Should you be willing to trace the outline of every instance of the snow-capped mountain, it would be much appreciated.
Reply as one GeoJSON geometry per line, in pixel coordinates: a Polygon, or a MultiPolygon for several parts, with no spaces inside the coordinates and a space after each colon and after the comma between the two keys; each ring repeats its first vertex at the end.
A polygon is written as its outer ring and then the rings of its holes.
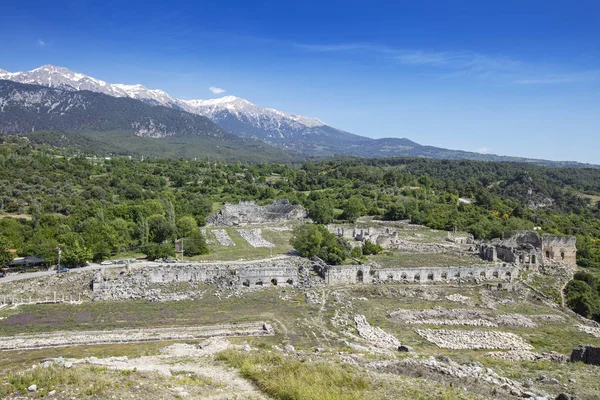
{"type": "Polygon", "coordinates": [[[240,138],[225,131],[207,118],[180,110],[164,107],[157,107],[126,97],[117,97],[88,91],[76,91],[70,88],[50,87],[0,80],[0,133],[28,133],[37,131],[98,132],[127,131],[141,137],[160,138],[185,135],[201,136],[222,140],[240,140],[240,138]]]}
{"type": "Polygon", "coordinates": [[[160,90],[150,90],[141,85],[111,84],[101,80],[80,73],[74,72],[66,68],[50,65],[45,65],[30,71],[11,73],[0,69],[0,79],[4,79],[27,84],[34,84],[73,90],[86,90],[106,94],[115,97],[130,97],[135,99],[142,100],[150,104],[172,106],[176,101],[166,93],[160,90]]]}
{"type": "Polygon", "coordinates": [[[207,100],[185,100],[174,98],[162,90],[149,89],[141,85],[112,84],[65,68],[51,65],[45,65],[30,71],[12,73],[0,69],[0,78],[26,84],[35,84],[72,90],[87,90],[117,97],[128,97],[143,101],[152,105],[161,105],[208,117],[223,128],[239,136],[256,138],[277,146],[297,150],[310,150],[315,147],[338,146],[341,140],[355,142],[369,139],[348,133],[334,128],[317,119],[288,113],[273,109],[260,107],[244,99],[233,96],[207,100]]]}

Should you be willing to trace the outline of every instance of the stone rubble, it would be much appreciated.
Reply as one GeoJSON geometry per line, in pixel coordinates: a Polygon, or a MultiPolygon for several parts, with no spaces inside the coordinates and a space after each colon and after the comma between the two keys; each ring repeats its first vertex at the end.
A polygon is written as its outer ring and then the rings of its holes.
{"type": "Polygon", "coordinates": [[[243,239],[247,241],[250,245],[255,248],[266,247],[268,248],[273,246],[273,244],[267,241],[262,237],[260,229],[239,229],[238,232],[243,239]]]}
{"type": "Polygon", "coordinates": [[[509,351],[499,351],[486,353],[485,357],[493,358],[516,362],[523,361],[548,361],[556,363],[564,363],[568,361],[569,357],[565,355],[558,353],[554,352],[546,353],[536,353],[531,351],[525,350],[511,350],[509,351]]]}
{"type": "Polygon", "coordinates": [[[452,294],[445,297],[447,300],[455,302],[464,303],[471,299],[469,297],[458,294],[452,294]]]}
{"type": "Polygon", "coordinates": [[[499,375],[493,369],[484,367],[479,363],[461,364],[457,363],[446,357],[439,361],[432,357],[428,359],[422,359],[408,358],[396,361],[382,361],[369,363],[367,367],[374,370],[386,372],[391,371],[399,371],[419,367],[424,367],[433,372],[459,379],[473,379],[500,387],[515,396],[528,398],[545,399],[549,399],[548,395],[543,393],[537,393],[519,382],[499,375]]]}
{"type": "Polygon", "coordinates": [[[469,349],[473,350],[484,349],[528,350],[533,350],[533,346],[527,343],[520,337],[515,334],[507,332],[491,331],[479,331],[475,330],[471,331],[449,330],[417,329],[416,332],[421,336],[441,348],[456,349],[469,349]]]}
{"type": "Polygon", "coordinates": [[[322,301],[320,296],[314,291],[306,291],[305,294],[306,302],[309,304],[321,304],[322,301]]]}
{"type": "Polygon", "coordinates": [[[206,326],[141,329],[114,330],[110,331],[77,331],[48,333],[42,336],[38,335],[21,335],[0,338],[0,351],[5,350],[33,349],[55,347],[100,344],[123,343],[158,341],[187,340],[217,336],[269,335],[273,333],[271,325],[261,322],[251,323],[229,324],[206,326]]]}
{"type": "Polygon", "coordinates": [[[566,321],[566,319],[564,316],[556,314],[539,314],[535,315],[531,315],[528,317],[539,322],[552,323],[562,323],[566,321]]]}
{"type": "Polygon", "coordinates": [[[215,229],[211,231],[215,237],[215,238],[219,245],[224,246],[231,247],[236,245],[235,243],[224,229],[215,229]]]}
{"type": "Polygon", "coordinates": [[[365,315],[354,315],[354,321],[359,335],[366,340],[374,345],[379,347],[390,348],[397,350],[401,343],[393,336],[387,333],[380,328],[371,326],[367,321],[365,315]]]}
{"type": "Polygon", "coordinates": [[[494,327],[501,325],[535,328],[536,324],[528,318],[519,314],[505,314],[497,316],[489,313],[474,310],[462,309],[447,309],[440,307],[433,307],[435,308],[422,310],[402,309],[389,313],[389,317],[395,322],[406,324],[454,325],[494,327]]]}
{"type": "Polygon", "coordinates": [[[593,327],[580,324],[576,326],[579,331],[584,332],[593,336],[597,338],[600,338],[600,327],[593,327]]]}

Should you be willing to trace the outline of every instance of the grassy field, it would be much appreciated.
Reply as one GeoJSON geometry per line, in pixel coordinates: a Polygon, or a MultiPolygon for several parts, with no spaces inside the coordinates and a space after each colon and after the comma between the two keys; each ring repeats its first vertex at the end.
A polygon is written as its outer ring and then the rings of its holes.
{"type": "Polygon", "coordinates": [[[392,251],[385,251],[375,256],[368,256],[368,260],[376,262],[385,268],[402,267],[416,268],[421,267],[437,267],[460,266],[467,266],[480,265],[486,263],[477,257],[466,255],[463,256],[455,253],[412,253],[392,251]]]}
{"type": "MultiPolygon", "coordinates": [[[[421,371],[399,371],[397,375],[383,376],[358,367],[339,364],[339,354],[351,355],[361,352],[348,347],[341,328],[332,321],[335,315],[343,315],[349,322],[355,314],[365,315],[370,323],[395,336],[402,343],[413,347],[420,357],[445,356],[462,363],[479,362],[504,376],[522,381],[528,378],[538,383],[540,374],[557,378],[561,383],[560,389],[591,400],[600,390],[600,368],[578,364],[553,364],[546,362],[508,362],[486,357],[487,350],[451,350],[439,348],[415,333],[416,328],[438,328],[460,330],[499,330],[515,333],[534,346],[536,352],[559,352],[568,355],[574,347],[582,343],[600,344],[600,340],[576,330],[577,320],[553,307],[544,304],[527,293],[485,290],[485,285],[356,285],[313,289],[320,302],[312,304],[307,302],[303,290],[274,288],[245,292],[241,295],[214,296],[215,288],[204,286],[197,290],[207,291],[200,300],[159,303],[142,301],[90,302],[79,305],[58,304],[23,306],[13,310],[0,310],[0,336],[38,332],[203,325],[264,320],[273,324],[276,334],[268,337],[230,338],[235,343],[246,341],[260,351],[249,353],[230,351],[219,355],[219,361],[237,369],[247,379],[253,382],[266,394],[276,399],[330,399],[429,398],[450,399],[489,398],[491,391],[469,381],[467,392],[420,377],[421,371]],[[523,315],[558,314],[565,318],[562,322],[539,322],[536,328],[505,326],[496,328],[457,326],[404,325],[389,319],[389,313],[399,309],[427,309],[432,307],[473,309],[492,314],[518,313],[523,315]],[[272,345],[282,346],[290,344],[304,354],[301,358],[276,355],[270,350],[272,345]],[[465,304],[450,301],[445,296],[459,294],[468,298],[465,304]],[[329,381],[321,380],[323,376],[331,377],[329,381]],[[327,350],[316,353],[318,347],[327,350]],[[488,308],[491,300],[494,308],[488,308]]],[[[81,357],[90,356],[106,357],[116,355],[138,356],[156,354],[160,348],[170,343],[125,344],[4,353],[0,360],[0,370],[10,371],[21,365],[29,365],[49,356],[81,357]]],[[[368,353],[363,356],[365,362],[381,359],[368,353]]],[[[94,385],[93,381],[81,380],[87,385],[94,385]]],[[[559,388],[547,387],[551,394],[559,388]]],[[[354,332],[351,321],[348,330],[354,332]]]]}
{"type": "Polygon", "coordinates": [[[237,231],[239,229],[250,229],[245,227],[234,228],[230,227],[207,228],[207,239],[212,242],[209,245],[210,253],[206,255],[191,258],[191,260],[198,261],[229,261],[261,259],[291,252],[293,249],[289,242],[291,235],[291,230],[285,231],[275,231],[266,226],[261,229],[262,237],[266,240],[274,245],[272,249],[268,248],[253,248],[248,242],[243,239],[237,231]],[[211,231],[215,229],[224,229],[235,244],[235,246],[221,246],[216,240],[211,231]]]}

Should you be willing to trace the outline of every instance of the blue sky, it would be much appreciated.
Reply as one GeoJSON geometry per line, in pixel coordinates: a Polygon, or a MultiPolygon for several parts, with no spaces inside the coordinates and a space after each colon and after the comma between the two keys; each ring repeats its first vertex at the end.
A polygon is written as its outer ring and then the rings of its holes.
{"type": "Polygon", "coordinates": [[[600,3],[596,1],[509,0],[497,1],[310,1],[296,2],[266,1],[121,2],[110,1],[36,1],[16,2],[0,1],[0,68],[12,71],[29,70],[44,64],[60,65],[114,83],[139,83],[187,99],[217,97],[208,88],[219,88],[263,106],[315,117],[341,129],[371,137],[406,137],[419,143],[442,147],[557,160],[574,160],[600,164],[600,3]]]}

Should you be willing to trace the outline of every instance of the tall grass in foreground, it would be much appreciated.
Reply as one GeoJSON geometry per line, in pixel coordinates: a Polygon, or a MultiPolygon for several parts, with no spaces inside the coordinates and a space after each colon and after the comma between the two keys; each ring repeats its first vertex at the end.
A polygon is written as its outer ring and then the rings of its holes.
{"type": "Polygon", "coordinates": [[[263,352],[244,353],[234,350],[227,350],[218,354],[217,358],[224,361],[231,366],[239,369],[244,377],[252,381],[265,393],[277,399],[284,400],[335,400],[360,399],[364,398],[364,391],[370,387],[369,381],[365,378],[358,375],[354,368],[349,365],[318,361],[304,362],[285,357],[283,355],[263,352]]]}

